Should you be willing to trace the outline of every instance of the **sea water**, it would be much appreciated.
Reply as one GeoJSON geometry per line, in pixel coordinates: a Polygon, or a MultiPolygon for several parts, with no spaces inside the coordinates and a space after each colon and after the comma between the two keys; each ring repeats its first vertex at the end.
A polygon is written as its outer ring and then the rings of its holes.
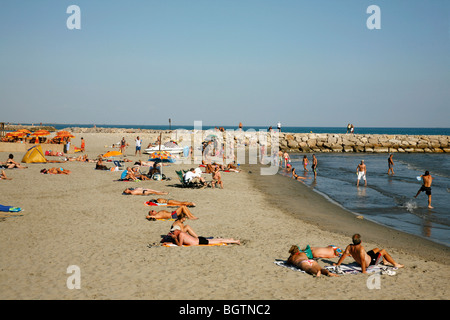
{"type": "MultiPolygon", "coordinates": [[[[291,154],[291,163],[298,175],[310,178],[299,182],[304,184],[324,195],[348,210],[365,218],[392,228],[424,237],[436,242],[450,246],[450,154],[410,153],[397,153],[393,155],[395,175],[388,175],[388,154],[346,153],[321,153],[316,155],[318,160],[317,179],[311,171],[312,154],[291,154]],[[423,174],[427,169],[433,178],[432,187],[432,205],[435,209],[428,209],[427,195],[423,192],[414,198],[423,183],[416,178],[423,174]],[[363,159],[367,169],[367,187],[364,186],[364,180],[360,181],[359,187],[356,186],[357,179],[356,168],[363,159]],[[307,155],[309,163],[307,167],[309,171],[304,172],[302,163],[303,155],[307,155]]],[[[290,173],[280,169],[280,174],[292,177],[290,173]]]]}

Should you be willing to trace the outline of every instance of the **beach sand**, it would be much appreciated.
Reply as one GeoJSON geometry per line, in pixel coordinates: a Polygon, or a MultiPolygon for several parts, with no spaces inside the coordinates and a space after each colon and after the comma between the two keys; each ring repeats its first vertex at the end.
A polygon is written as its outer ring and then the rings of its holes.
{"type": "MultiPolygon", "coordinates": [[[[0,299],[75,299],[214,300],[278,300],[331,299],[345,300],[448,299],[450,283],[449,248],[361,219],[329,201],[299,182],[280,176],[260,176],[258,166],[245,165],[240,173],[221,173],[225,189],[198,189],[180,188],[175,169],[194,167],[190,164],[172,164],[163,168],[170,181],[119,182],[120,173],[94,170],[95,163],[68,162],[61,164],[29,164],[27,170],[11,169],[5,171],[12,181],[0,181],[2,198],[0,204],[18,206],[24,209],[21,216],[4,218],[0,223],[0,299]],[[361,233],[365,248],[379,247],[386,249],[396,261],[405,265],[395,276],[381,275],[379,289],[368,289],[366,274],[346,275],[335,278],[322,276],[318,278],[274,265],[276,259],[287,260],[291,244],[318,246],[336,245],[345,248],[354,233],[361,233]],[[197,206],[190,211],[200,219],[186,221],[199,235],[240,239],[243,244],[215,247],[163,247],[159,245],[160,236],[168,233],[172,221],[149,221],[144,218],[150,209],[143,204],[153,196],[126,196],[121,193],[126,187],[143,187],[169,192],[167,198],[195,202],[197,206]],[[67,280],[71,273],[66,272],[70,265],[77,265],[81,272],[81,289],[68,289],[67,280]],[[42,175],[39,170],[59,165],[73,172],[69,175],[42,175]]],[[[131,160],[148,160],[146,155],[134,156],[134,140],[137,135],[88,133],[83,135],[86,142],[86,153],[92,158],[112,149],[106,148],[125,136],[130,145],[126,153],[131,160]]],[[[337,262],[336,258],[318,260],[322,267],[337,262]]],[[[140,134],[144,146],[150,142],[147,136],[140,134]]],[[[0,152],[0,161],[6,161],[8,153],[0,152]]],[[[24,154],[16,153],[14,158],[19,161],[24,154]]],[[[72,142],[79,145],[79,135],[72,142]]],[[[350,257],[344,263],[353,262],[350,257]]],[[[56,160],[60,157],[47,157],[56,160]]]]}

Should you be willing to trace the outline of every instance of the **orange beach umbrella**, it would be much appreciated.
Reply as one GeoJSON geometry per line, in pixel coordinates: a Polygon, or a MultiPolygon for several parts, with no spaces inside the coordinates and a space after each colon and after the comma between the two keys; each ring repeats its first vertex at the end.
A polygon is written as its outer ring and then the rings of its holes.
{"type": "Polygon", "coordinates": [[[46,130],[38,130],[31,134],[33,136],[45,136],[50,134],[50,132],[46,130]]]}
{"type": "Polygon", "coordinates": [[[6,134],[6,137],[19,137],[24,136],[27,134],[23,132],[15,131],[17,132],[10,132],[6,134]]]}

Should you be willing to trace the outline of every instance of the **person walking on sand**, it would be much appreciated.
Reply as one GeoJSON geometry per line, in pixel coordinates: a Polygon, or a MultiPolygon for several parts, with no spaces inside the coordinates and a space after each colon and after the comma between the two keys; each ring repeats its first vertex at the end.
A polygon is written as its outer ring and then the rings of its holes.
{"type": "Polygon", "coordinates": [[[85,141],[83,137],[81,137],[81,151],[84,152],[85,152],[85,141]]]}
{"type": "Polygon", "coordinates": [[[389,158],[388,159],[388,172],[387,174],[389,175],[391,171],[392,173],[392,175],[394,175],[394,171],[393,169],[394,165],[393,158],[393,154],[390,154],[389,158]]]}
{"type": "Polygon", "coordinates": [[[423,183],[421,187],[418,191],[414,198],[418,198],[417,197],[421,192],[425,191],[425,192],[428,197],[428,206],[429,210],[435,208],[431,206],[431,186],[433,178],[430,174],[429,171],[425,171],[425,174],[420,176],[420,178],[422,178],[423,183]]]}
{"type": "Polygon", "coordinates": [[[124,137],[123,137],[120,143],[120,151],[123,155],[125,153],[126,143],[126,141],[124,137]]]}
{"type": "Polygon", "coordinates": [[[357,178],[357,186],[359,186],[359,182],[361,178],[363,178],[365,183],[365,186],[367,186],[366,173],[366,165],[364,164],[364,160],[361,160],[361,163],[357,166],[356,173],[358,177],[357,178]]]}
{"type": "Polygon", "coordinates": [[[135,141],[136,145],[135,146],[135,157],[139,151],[139,155],[141,155],[141,149],[142,141],[139,137],[138,135],[135,141]]]}
{"type": "Polygon", "coordinates": [[[343,262],[346,257],[351,256],[361,267],[362,273],[366,273],[367,267],[374,265],[376,265],[382,261],[384,265],[387,262],[391,264],[396,268],[400,268],[404,267],[404,266],[395,262],[393,258],[383,249],[375,248],[367,252],[365,250],[361,243],[361,236],[358,234],[354,234],[352,237],[352,242],[354,243],[348,245],[345,250],[338,262],[337,265],[338,266],[343,262]]]}

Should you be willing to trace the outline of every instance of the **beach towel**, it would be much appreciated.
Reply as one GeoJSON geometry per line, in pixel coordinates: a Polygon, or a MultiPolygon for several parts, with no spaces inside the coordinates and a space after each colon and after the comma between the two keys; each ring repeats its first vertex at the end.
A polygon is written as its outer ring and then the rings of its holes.
{"type": "Polygon", "coordinates": [[[293,265],[289,263],[285,260],[280,260],[276,259],[278,260],[274,261],[275,264],[281,267],[287,268],[294,271],[306,273],[306,272],[293,265]]]}
{"type": "MultiPolygon", "coordinates": [[[[206,246],[227,246],[227,244],[225,243],[216,243],[218,244],[213,244],[197,245],[192,245],[194,246],[188,245],[184,245],[181,247],[189,247],[206,246]]],[[[173,243],[163,243],[162,246],[167,247],[177,247],[179,246],[173,243]]]]}
{"type": "MultiPolygon", "coordinates": [[[[345,264],[338,266],[326,266],[325,268],[331,272],[337,274],[341,275],[354,274],[360,274],[362,271],[360,265],[355,262],[350,264],[345,264]]],[[[397,268],[379,264],[377,265],[373,265],[366,268],[366,272],[369,273],[379,273],[384,274],[393,275],[397,274],[392,270],[397,270],[397,268]]]]}
{"type": "MultiPolygon", "coordinates": [[[[333,273],[340,275],[353,274],[357,274],[361,273],[361,268],[356,262],[351,264],[336,266],[325,266],[324,268],[333,273]]],[[[366,270],[367,273],[378,273],[391,275],[395,275],[395,271],[397,268],[380,265],[375,266],[369,266],[366,270]]],[[[277,260],[273,262],[279,266],[287,268],[291,270],[305,273],[306,272],[293,265],[289,263],[285,260],[277,260]]]]}
{"type": "Polygon", "coordinates": [[[0,211],[5,212],[18,212],[22,211],[22,209],[18,207],[8,206],[0,205],[0,211]]]}
{"type": "Polygon", "coordinates": [[[143,203],[147,206],[167,206],[167,203],[159,203],[151,201],[147,201],[143,203]]]}
{"type": "Polygon", "coordinates": [[[150,218],[147,220],[152,221],[173,221],[176,219],[169,218],[171,219],[156,218],[150,218]]]}

